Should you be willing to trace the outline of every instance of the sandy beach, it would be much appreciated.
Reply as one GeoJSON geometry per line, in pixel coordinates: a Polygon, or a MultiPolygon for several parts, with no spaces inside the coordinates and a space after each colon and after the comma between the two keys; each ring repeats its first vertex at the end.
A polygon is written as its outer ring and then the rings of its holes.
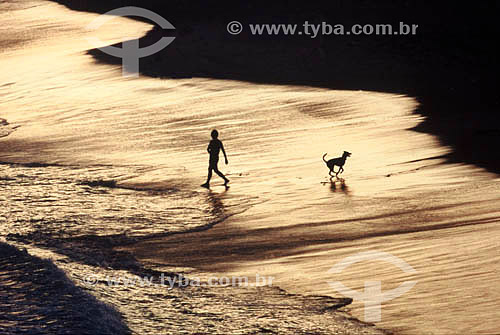
{"type": "Polygon", "coordinates": [[[490,78],[470,69],[467,78],[456,71],[470,54],[465,53],[455,62],[422,61],[425,48],[433,55],[433,43],[413,40],[388,48],[386,42],[342,39],[331,43],[323,40],[276,44],[274,40],[257,41],[246,35],[239,40],[220,32],[221,23],[214,18],[182,20],[185,11],[176,7],[176,42],[157,55],[141,60],[141,75],[136,78],[122,77],[121,63],[92,48],[86,37],[99,37],[105,46],[120,43],[126,35],[147,44],[162,34],[150,24],[128,18],[116,18],[95,32],[85,28],[105,7],[79,8],[76,3],[65,6],[49,1],[4,2],[0,6],[3,16],[1,30],[0,119],[0,234],[2,250],[13,256],[1,262],[0,310],[11,310],[10,295],[25,297],[14,306],[23,317],[0,317],[0,331],[79,333],[78,319],[113,317],[113,323],[96,322],[93,333],[226,334],[282,333],[287,334],[491,334],[497,332],[498,286],[500,200],[494,116],[486,112],[494,101],[476,99],[490,78]],[[109,278],[155,276],[162,274],[177,278],[247,277],[251,287],[219,285],[213,287],[109,286],[109,278]],[[332,288],[332,280],[361,293],[369,283],[378,282],[383,293],[407,281],[417,282],[409,291],[381,304],[381,321],[366,320],[365,302],[332,288]],[[216,175],[209,190],[199,187],[206,177],[208,162],[207,145],[213,128],[218,129],[230,162],[218,165],[231,181],[228,189],[216,175]],[[32,294],[66,310],[65,314],[50,313],[24,296],[28,280],[17,274],[44,269],[39,278],[65,280],[69,294],[60,300],[54,287],[41,284],[33,288],[32,294]],[[372,252],[389,254],[412,267],[411,273],[380,259],[363,260],[334,273],[330,269],[355,255],[372,252]],[[344,151],[351,152],[340,179],[330,179],[322,156],[337,157],[344,151]],[[100,315],[82,316],[64,305],[100,306],[100,315]],[[411,57],[398,51],[410,45],[423,53],[411,57]],[[272,278],[272,285],[255,285],[258,278],[272,278]]]}

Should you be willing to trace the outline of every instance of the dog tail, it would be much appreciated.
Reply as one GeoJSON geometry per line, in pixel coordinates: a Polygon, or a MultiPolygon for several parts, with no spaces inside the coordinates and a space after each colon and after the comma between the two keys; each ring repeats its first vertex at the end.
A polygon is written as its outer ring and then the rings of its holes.
{"type": "Polygon", "coordinates": [[[323,160],[326,164],[327,162],[325,159],[325,158],[327,155],[327,153],[325,153],[322,158],[323,158],[323,160]]]}

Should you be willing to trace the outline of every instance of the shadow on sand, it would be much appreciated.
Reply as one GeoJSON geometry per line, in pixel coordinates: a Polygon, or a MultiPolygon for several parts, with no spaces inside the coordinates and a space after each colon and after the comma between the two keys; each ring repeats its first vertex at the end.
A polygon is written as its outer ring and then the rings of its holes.
{"type": "MultiPolygon", "coordinates": [[[[402,2],[385,0],[374,3],[359,0],[349,1],[334,0],[325,9],[302,1],[247,3],[220,1],[217,5],[203,6],[170,1],[167,6],[154,1],[85,1],[53,0],[72,9],[103,12],[121,5],[135,5],[151,9],[169,20],[177,29],[170,30],[153,29],[139,41],[142,47],[155,43],[162,36],[177,36],[173,43],[157,54],[141,59],[140,68],[143,75],[162,78],[181,78],[200,77],[237,80],[270,84],[303,85],[344,90],[366,90],[410,95],[416,97],[420,105],[417,112],[427,118],[413,130],[437,135],[442,143],[453,148],[453,152],[447,156],[448,161],[474,163],[495,173],[500,173],[500,151],[495,147],[500,141],[500,129],[494,115],[499,103],[496,87],[498,64],[491,50],[492,43],[498,35],[499,26],[495,24],[499,6],[493,2],[473,3],[459,3],[446,0],[430,5],[414,0],[402,2]],[[403,22],[420,24],[416,35],[380,36],[306,36],[282,36],[251,35],[248,24],[261,22],[301,24],[306,21],[315,22],[343,23],[346,27],[361,23],[390,23],[396,26],[403,22]],[[244,29],[240,35],[230,35],[225,25],[236,18],[243,23],[244,29]]],[[[121,64],[121,59],[106,55],[98,50],[89,50],[90,54],[102,63],[121,64]]]]}
{"type": "Polygon", "coordinates": [[[345,179],[338,177],[331,177],[330,176],[329,181],[321,182],[322,185],[329,185],[330,191],[333,193],[342,193],[346,195],[350,195],[350,191],[348,186],[346,183],[345,179]]]}
{"type": "Polygon", "coordinates": [[[341,192],[345,194],[345,195],[349,195],[350,193],[349,188],[345,182],[345,179],[341,178],[336,178],[334,181],[331,177],[330,179],[330,188],[331,192],[336,193],[341,192]]]}

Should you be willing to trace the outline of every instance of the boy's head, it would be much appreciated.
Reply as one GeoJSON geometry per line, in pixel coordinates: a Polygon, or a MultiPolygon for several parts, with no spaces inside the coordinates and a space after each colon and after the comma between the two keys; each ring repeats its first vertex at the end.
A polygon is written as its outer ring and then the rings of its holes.
{"type": "Polygon", "coordinates": [[[213,139],[217,139],[219,134],[217,130],[215,128],[213,131],[212,129],[211,136],[213,139]]]}

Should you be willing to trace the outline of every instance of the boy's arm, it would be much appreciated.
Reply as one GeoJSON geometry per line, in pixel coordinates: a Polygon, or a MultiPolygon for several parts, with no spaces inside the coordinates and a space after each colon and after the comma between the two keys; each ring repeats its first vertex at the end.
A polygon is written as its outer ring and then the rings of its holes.
{"type": "Polygon", "coordinates": [[[225,159],[225,164],[228,164],[228,161],[226,153],[223,145],[221,141],[221,149],[224,155],[225,159]]]}

